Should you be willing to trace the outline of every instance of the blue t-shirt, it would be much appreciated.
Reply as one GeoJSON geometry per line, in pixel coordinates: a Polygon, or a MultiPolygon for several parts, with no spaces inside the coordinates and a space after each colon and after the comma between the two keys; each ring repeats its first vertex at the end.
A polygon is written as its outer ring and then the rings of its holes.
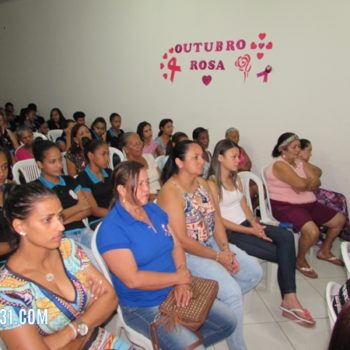
{"type": "MultiPolygon", "coordinates": [[[[168,229],[168,216],[161,208],[152,202],[145,205],[144,208],[149,218],[157,232],[145,223],[134,218],[117,202],[106,216],[103,221],[96,238],[97,247],[101,255],[108,251],[116,249],[130,249],[134,257],[138,270],[171,273],[176,271],[175,263],[173,259],[172,253],[174,245],[173,239],[168,229]]],[[[154,290],[144,290],[128,288],[122,281],[113,274],[111,274],[113,284],[121,305],[132,307],[148,307],[160,305],[169,293],[172,288],[171,287],[154,290]]]]}

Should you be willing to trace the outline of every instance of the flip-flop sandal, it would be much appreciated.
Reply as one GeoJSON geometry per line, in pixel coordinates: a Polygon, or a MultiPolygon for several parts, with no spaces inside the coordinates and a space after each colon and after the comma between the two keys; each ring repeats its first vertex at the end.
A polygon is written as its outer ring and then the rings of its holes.
{"type": "Polygon", "coordinates": [[[312,317],[310,313],[307,309],[288,309],[281,306],[280,307],[281,311],[282,309],[282,316],[294,321],[298,324],[302,326],[310,328],[315,326],[316,322],[312,317]]]}
{"type": "Polygon", "coordinates": [[[337,266],[345,266],[342,260],[336,257],[337,256],[333,256],[326,258],[321,257],[317,255],[316,255],[318,259],[326,261],[337,266]]]}
{"type": "Polygon", "coordinates": [[[301,273],[307,277],[314,279],[318,278],[318,275],[313,268],[309,267],[302,267],[296,266],[296,269],[301,273]]]}

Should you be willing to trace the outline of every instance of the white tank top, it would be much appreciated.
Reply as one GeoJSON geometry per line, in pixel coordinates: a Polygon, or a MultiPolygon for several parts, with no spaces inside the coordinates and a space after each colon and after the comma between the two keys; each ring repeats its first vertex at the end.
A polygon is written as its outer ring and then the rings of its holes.
{"type": "Polygon", "coordinates": [[[219,203],[222,217],[227,220],[237,224],[240,224],[246,220],[246,217],[242,208],[240,202],[243,197],[243,195],[239,190],[229,191],[222,187],[222,198],[219,203]]]}

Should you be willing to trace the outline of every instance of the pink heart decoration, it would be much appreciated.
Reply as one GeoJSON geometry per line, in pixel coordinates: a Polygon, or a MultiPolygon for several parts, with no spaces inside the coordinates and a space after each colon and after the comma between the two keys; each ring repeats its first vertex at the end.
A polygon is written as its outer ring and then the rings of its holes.
{"type": "Polygon", "coordinates": [[[175,49],[171,48],[167,51],[171,54],[172,54],[174,50],[175,49]]]}
{"type": "Polygon", "coordinates": [[[263,49],[265,45],[264,43],[259,43],[259,45],[258,45],[260,49],[263,49]]]}
{"type": "Polygon", "coordinates": [[[167,53],[166,52],[163,56],[163,59],[167,59],[168,55],[167,57],[167,53]]]}
{"type": "Polygon", "coordinates": [[[167,73],[164,73],[163,76],[164,79],[167,79],[168,76],[167,73]]]}
{"type": "Polygon", "coordinates": [[[205,86],[209,85],[212,79],[211,75],[206,75],[208,76],[203,76],[202,79],[202,81],[205,86]]]}
{"type": "Polygon", "coordinates": [[[264,53],[259,52],[258,54],[257,52],[257,57],[260,61],[264,56],[264,53]]]}
{"type": "Polygon", "coordinates": [[[160,63],[160,69],[163,69],[164,68],[164,64],[162,63],[160,63]]]}
{"type": "Polygon", "coordinates": [[[259,37],[260,40],[264,40],[266,36],[266,33],[259,33],[258,37],[259,37]]]}
{"type": "Polygon", "coordinates": [[[266,45],[266,49],[270,50],[270,48],[271,50],[273,46],[272,42],[270,42],[266,45]]]}
{"type": "Polygon", "coordinates": [[[251,49],[256,49],[257,47],[256,43],[254,42],[252,42],[250,46],[251,49]]]}

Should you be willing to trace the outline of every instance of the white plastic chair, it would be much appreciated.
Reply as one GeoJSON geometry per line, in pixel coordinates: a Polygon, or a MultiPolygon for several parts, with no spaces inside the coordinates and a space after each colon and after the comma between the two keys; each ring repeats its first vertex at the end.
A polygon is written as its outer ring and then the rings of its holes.
{"type": "Polygon", "coordinates": [[[350,242],[342,242],[340,248],[341,248],[341,252],[342,258],[344,262],[347,272],[347,277],[349,280],[350,276],[350,242]]]}
{"type": "Polygon", "coordinates": [[[55,130],[49,130],[47,134],[48,139],[53,142],[56,142],[56,139],[61,136],[62,136],[63,130],[64,129],[57,129],[55,130]]]}
{"type": "Polygon", "coordinates": [[[339,290],[341,286],[341,285],[335,282],[331,281],[327,283],[326,292],[326,299],[330,326],[331,332],[333,328],[336,321],[337,317],[332,304],[335,296],[338,295],[339,290]]]}
{"type": "Polygon", "coordinates": [[[109,147],[109,168],[113,170],[114,169],[113,162],[113,155],[115,154],[119,156],[121,163],[125,158],[123,152],[118,149],[113,147],[109,147]]]}
{"type": "MultiPolygon", "coordinates": [[[[122,311],[119,305],[118,306],[117,313],[121,328],[125,330],[126,333],[129,340],[137,346],[139,346],[147,350],[151,350],[153,349],[151,341],[143,335],[137,332],[126,324],[123,318],[122,311]]],[[[93,235],[91,243],[91,247],[92,253],[97,263],[100,270],[108,281],[112,284],[112,282],[108,268],[105,263],[97,248],[96,242],[96,238],[98,233],[99,228],[101,224],[99,224],[96,228],[93,235]]]]}
{"type": "Polygon", "coordinates": [[[159,169],[162,171],[165,164],[164,161],[164,157],[165,159],[166,155],[161,155],[157,157],[156,156],[155,160],[159,169]]]}
{"type": "Polygon", "coordinates": [[[67,161],[66,156],[66,152],[61,152],[62,162],[62,170],[64,175],[68,175],[67,161]]]}
{"type": "Polygon", "coordinates": [[[33,132],[33,136],[35,140],[37,138],[39,137],[43,139],[43,140],[47,140],[47,137],[43,134],[39,132],[33,132]]]}
{"type": "Polygon", "coordinates": [[[249,207],[252,211],[252,205],[249,188],[250,180],[257,184],[258,189],[259,201],[259,206],[261,218],[262,223],[271,225],[278,226],[279,222],[275,219],[274,219],[272,215],[268,209],[268,204],[266,203],[263,183],[259,177],[253,173],[248,171],[245,171],[237,173],[242,180],[245,196],[249,207]]]}
{"type": "Polygon", "coordinates": [[[14,179],[17,184],[20,184],[20,174],[22,174],[26,183],[36,180],[40,175],[40,171],[35,160],[33,159],[28,159],[26,160],[18,161],[13,165],[12,170],[13,175],[14,179]]]}

